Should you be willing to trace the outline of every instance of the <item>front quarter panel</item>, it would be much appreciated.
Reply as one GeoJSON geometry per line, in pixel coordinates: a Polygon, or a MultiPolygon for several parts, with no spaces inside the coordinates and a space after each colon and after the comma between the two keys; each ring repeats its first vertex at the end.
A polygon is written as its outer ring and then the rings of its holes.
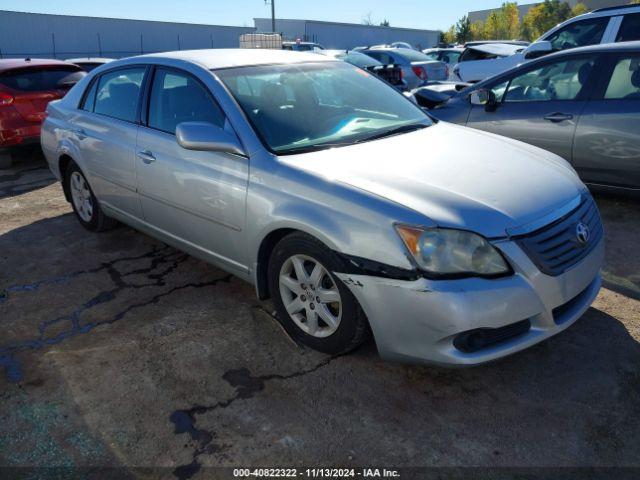
{"type": "Polygon", "coordinates": [[[258,263],[258,252],[261,244],[270,233],[280,229],[290,229],[302,231],[317,238],[329,248],[338,252],[405,269],[414,269],[407,251],[393,226],[396,222],[419,225],[432,226],[433,222],[425,216],[405,207],[369,193],[304,171],[288,165],[270,154],[252,156],[252,162],[248,203],[247,226],[250,254],[253,258],[254,272],[258,263]]]}

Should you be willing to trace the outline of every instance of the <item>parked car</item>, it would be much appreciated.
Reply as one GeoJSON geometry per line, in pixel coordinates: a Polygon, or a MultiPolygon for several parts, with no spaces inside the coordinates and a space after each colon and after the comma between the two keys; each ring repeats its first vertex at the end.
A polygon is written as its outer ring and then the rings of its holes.
{"type": "Polygon", "coordinates": [[[415,48],[410,44],[406,42],[394,42],[390,44],[391,49],[392,48],[405,48],[413,50],[415,50],[415,48]]]}
{"type": "Polygon", "coordinates": [[[80,58],[75,58],[67,59],[67,63],[68,62],[72,63],[81,67],[84,71],[89,72],[94,69],[106,63],[113,61],[114,59],[110,58],[98,57],[82,57],[80,58]]]}
{"type": "Polygon", "coordinates": [[[521,51],[508,56],[498,56],[483,61],[479,71],[475,69],[479,67],[471,63],[464,64],[460,63],[454,71],[457,80],[472,82],[480,81],[494,75],[498,74],[522,63],[556,51],[598,44],[634,41],[640,40],[640,5],[628,5],[624,6],[603,8],[568,20],[547,32],[538,40],[521,51]]]}
{"type": "Polygon", "coordinates": [[[290,41],[282,42],[282,49],[285,50],[300,51],[302,52],[320,50],[324,50],[323,46],[317,43],[311,42],[306,42],[298,41],[294,42],[290,41]]]}
{"type": "Polygon", "coordinates": [[[440,61],[449,64],[450,72],[458,62],[460,57],[465,50],[461,48],[432,48],[423,50],[423,53],[428,57],[433,60],[440,61]]]}
{"type": "Polygon", "coordinates": [[[585,47],[559,52],[525,64],[459,92],[431,112],[437,118],[517,139],[553,152],[570,162],[584,181],[590,184],[615,188],[640,189],[640,41],[585,47]]]}
{"type": "Polygon", "coordinates": [[[49,105],[41,142],[52,172],[59,178],[80,224],[90,231],[104,230],[119,220],[253,283],[260,299],[272,296],[279,321],[294,338],[319,351],[336,354],[352,350],[372,332],[382,357],[454,365],[480,364],[522,350],[567,328],[583,314],[598,293],[603,255],[603,231],[595,203],[569,164],[554,154],[519,142],[442,122],[437,123],[393,87],[349,64],[320,55],[271,50],[186,50],[124,59],[89,74],[63,99],[49,105]]]}
{"type": "Polygon", "coordinates": [[[39,143],[40,129],[47,105],[50,101],[61,98],[84,74],[80,67],[56,60],[30,59],[8,59],[0,60],[0,167],[5,168],[11,166],[13,154],[20,148],[39,143]]]}
{"type": "Polygon", "coordinates": [[[457,63],[452,69],[452,80],[473,83],[480,81],[492,75],[493,70],[497,68],[496,60],[502,62],[500,65],[510,64],[511,67],[523,61],[516,55],[527,48],[521,45],[497,43],[487,43],[470,46],[465,48],[459,58],[457,63]]]}
{"type": "Polygon", "coordinates": [[[403,73],[403,77],[408,89],[413,89],[426,84],[432,81],[439,81],[446,80],[449,75],[448,67],[444,62],[434,61],[421,52],[404,48],[398,48],[378,47],[365,50],[361,52],[372,57],[383,64],[394,64],[400,66],[403,73]]]}
{"type": "Polygon", "coordinates": [[[329,57],[345,61],[351,64],[368,71],[377,75],[395,87],[401,90],[406,90],[406,84],[403,79],[402,69],[398,66],[394,65],[384,65],[370,56],[359,52],[340,50],[323,50],[321,53],[329,57]]]}

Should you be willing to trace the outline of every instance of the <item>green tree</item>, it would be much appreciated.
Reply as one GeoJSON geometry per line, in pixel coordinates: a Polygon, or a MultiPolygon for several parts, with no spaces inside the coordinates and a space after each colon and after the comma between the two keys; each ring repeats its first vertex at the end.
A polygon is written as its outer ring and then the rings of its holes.
{"type": "Polygon", "coordinates": [[[444,43],[448,44],[452,44],[456,43],[456,31],[455,26],[451,26],[446,32],[442,32],[441,35],[441,42],[444,43]]]}
{"type": "Polygon", "coordinates": [[[456,32],[456,39],[458,43],[463,44],[470,40],[471,40],[471,24],[470,20],[467,16],[463,16],[457,23],[455,28],[456,32]]]}
{"type": "Polygon", "coordinates": [[[500,10],[501,36],[502,39],[517,39],[520,34],[520,23],[518,5],[514,2],[508,2],[503,4],[500,10]]]}
{"type": "Polygon", "coordinates": [[[571,15],[573,17],[584,14],[589,12],[589,10],[583,3],[579,2],[572,8],[571,15]]]}
{"type": "Polygon", "coordinates": [[[523,18],[522,27],[522,36],[528,40],[534,40],[544,33],[560,23],[572,17],[573,16],[571,8],[568,3],[557,0],[545,0],[544,2],[531,8],[523,18]]]}
{"type": "Polygon", "coordinates": [[[500,32],[501,28],[500,25],[501,21],[500,16],[497,11],[494,11],[489,14],[484,24],[484,39],[500,39],[500,32]]]}
{"type": "Polygon", "coordinates": [[[391,26],[390,25],[390,22],[386,19],[384,19],[380,22],[380,26],[387,27],[391,26]]]}

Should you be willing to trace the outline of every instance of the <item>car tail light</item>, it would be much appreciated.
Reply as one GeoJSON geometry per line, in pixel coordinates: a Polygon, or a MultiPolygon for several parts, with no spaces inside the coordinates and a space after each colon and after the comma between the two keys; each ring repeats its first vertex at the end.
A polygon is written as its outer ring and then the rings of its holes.
{"type": "Polygon", "coordinates": [[[426,71],[423,67],[417,66],[413,66],[412,69],[416,76],[418,76],[421,80],[426,81],[428,78],[426,71]]]}
{"type": "Polygon", "coordinates": [[[0,106],[12,104],[14,100],[13,96],[5,92],[0,92],[0,106]]]}

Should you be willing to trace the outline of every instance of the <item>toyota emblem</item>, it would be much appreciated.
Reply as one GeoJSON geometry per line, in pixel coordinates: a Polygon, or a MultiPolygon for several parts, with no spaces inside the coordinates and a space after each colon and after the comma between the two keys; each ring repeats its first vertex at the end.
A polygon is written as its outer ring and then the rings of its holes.
{"type": "Polygon", "coordinates": [[[578,244],[582,245],[586,245],[588,242],[590,234],[589,227],[584,223],[579,223],[576,227],[575,233],[578,244]]]}

